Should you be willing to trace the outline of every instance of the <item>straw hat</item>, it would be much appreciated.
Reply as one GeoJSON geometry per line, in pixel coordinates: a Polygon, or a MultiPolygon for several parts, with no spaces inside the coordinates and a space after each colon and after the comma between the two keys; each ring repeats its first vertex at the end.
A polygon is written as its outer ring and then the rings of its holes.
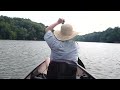
{"type": "Polygon", "coordinates": [[[69,24],[64,24],[61,26],[61,30],[56,30],[55,29],[54,34],[57,39],[62,41],[69,40],[73,38],[77,35],[78,35],[79,32],[74,31],[72,26],[69,24]]]}

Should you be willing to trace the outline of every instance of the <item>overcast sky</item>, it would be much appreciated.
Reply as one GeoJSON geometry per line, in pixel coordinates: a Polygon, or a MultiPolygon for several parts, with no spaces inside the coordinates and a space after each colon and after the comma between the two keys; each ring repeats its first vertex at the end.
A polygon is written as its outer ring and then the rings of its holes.
{"type": "MultiPolygon", "coordinates": [[[[0,15],[12,17],[27,18],[28,20],[28,18],[35,22],[42,23],[49,26],[51,24],[57,21],[59,17],[60,18],[64,18],[66,22],[64,23],[67,23],[72,24],[74,29],[77,31],[82,32],[80,33],[81,35],[89,33],[96,31],[96,32],[105,30],[109,27],[112,27],[113,28],[117,26],[120,26],[120,11],[0,11],[0,15]]],[[[60,27],[60,25],[55,28],[55,29],[59,29],[60,27]]]]}

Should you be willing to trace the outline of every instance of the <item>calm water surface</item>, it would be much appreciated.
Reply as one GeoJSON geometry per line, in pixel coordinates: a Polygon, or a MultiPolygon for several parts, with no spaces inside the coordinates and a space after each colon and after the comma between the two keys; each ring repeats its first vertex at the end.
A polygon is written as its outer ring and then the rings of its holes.
{"type": "MultiPolygon", "coordinates": [[[[50,53],[50,50],[45,41],[26,41],[18,40],[20,41],[14,40],[0,40],[0,79],[22,79],[38,65],[47,57],[49,57],[50,53]]],[[[78,42],[78,43],[80,47],[79,55],[81,60],[82,60],[85,65],[87,70],[94,76],[99,79],[120,79],[120,59],[119,61],[120,55],[120,44],[104,43],[83,42],[82,42],[78,42]]]]}

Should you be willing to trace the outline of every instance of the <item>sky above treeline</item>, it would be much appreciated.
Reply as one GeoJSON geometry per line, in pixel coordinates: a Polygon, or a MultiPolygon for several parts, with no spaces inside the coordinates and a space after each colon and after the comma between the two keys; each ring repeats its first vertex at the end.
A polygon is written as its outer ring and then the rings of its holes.
{"type": "MultiPolygon", "coordinates": [[[[61,18],[65,19],[65,23],[69,23],[69,24],[73,25],[73,27],[75,30],[80,32],[80,35],[88,34],[89,33],[103,31],[110,27],[113,28],[118,26],[119,28],[120,24],[120,11],[0,11],[0,15],[11,17],[15,17],[29,19],[33,21],[38,23],[42,23],[46,25],[47,26],[48,26],[53,23],[57,21],[60,17],[61,18]]],[[[61,24],[57,26],[56,25],[55,29],[60,29],[61,24]]]]}

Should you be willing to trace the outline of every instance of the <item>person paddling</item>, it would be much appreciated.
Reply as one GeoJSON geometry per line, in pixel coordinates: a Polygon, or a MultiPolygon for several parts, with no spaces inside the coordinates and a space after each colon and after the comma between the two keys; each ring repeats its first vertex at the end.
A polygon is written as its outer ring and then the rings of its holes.
{"type": "Polygon", "coordinates": [[[78,47],[74,40],[73,39],[75,36],[79,34],[79,32],[76,32],[73,28],[71,24],[63,24],[62,23],[66,22],[65,21],[65,20],[61,18],[59,18],[58,21],[52,24],[45,29],[46,32],[44,36],[44,40],[46,41],[51,50],[50,61],[50,63],[48,67],[47,76],[48,79],[75,79],[76,77],[77,66],[78,60],[78,47]],[[59,30],[54,30],[54,33],[52,30],[58,25],[61,24],[61,29],[59,30]]]}

